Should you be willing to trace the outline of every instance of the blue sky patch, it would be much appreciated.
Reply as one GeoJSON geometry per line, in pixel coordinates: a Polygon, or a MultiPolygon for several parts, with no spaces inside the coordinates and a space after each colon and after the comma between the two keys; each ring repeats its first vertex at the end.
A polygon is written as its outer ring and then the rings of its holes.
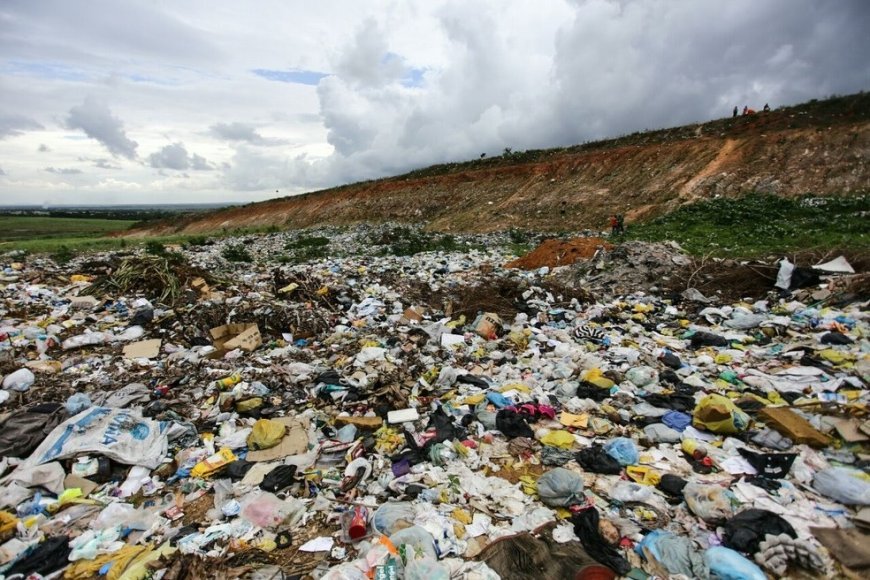
{"type": "Polygon", "coordinates": [[[423,85],[423,76],[426,69],[410,68],[405,77],[401,81],[402,85],[409,87],[419,87],[423,85]]]}
{"type": "Polygon", "coordinates": [[[280,82],[316,86],[325,77],[330,75],[316,71],[298,70],[282,70],[260,69],[255,69],[250,71],[259,76],[268,80],[280,82]]]}
{"type": "Polygon", "coordinates": [[[89,80],[92,76],[79,69],[62,64],[42,61],[8,61],[0,65],[0,74],[7,74],[17,76],[28,76],[40,78],[71,81],[82,81],[89,80]]]}

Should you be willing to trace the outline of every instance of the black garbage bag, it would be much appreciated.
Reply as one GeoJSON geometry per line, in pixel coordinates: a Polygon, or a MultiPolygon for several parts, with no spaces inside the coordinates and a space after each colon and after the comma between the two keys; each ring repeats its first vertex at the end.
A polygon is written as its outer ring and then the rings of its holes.
{"type": "Polygon", "coordinates": [[[523,437],[534,438],[534,433],[530,426],[526,423],[524,416],[510,410],[504,409],[499,411],[496,416],[496,428],[506,436],[510,438],[519,437],[523,437]]]}
{"type": "Polygon", "coordinates": [[[610,397],[610,389],[599,387],[596,385],[583,381],[578,387],[576,395],[578,398],[585,399],[590,399],[596,402],[600,402],[610,397]]]}
{"type": "Polygon", "coordinates": [[[575,455],[576,461],[587,471],[595,473],[617,475],[621,473],[622,467],[617,459],[607,453],[601,445],[594,445],[583,449],[575,455]]]}
{"type": "Polygon", "coordinates": [[[671,474],[663,474],[657,487],[671,497],[678,498],[683,498],[683,489],[688,484],[686,480],[678,476],[671,474]]]}
{"type": "Polygon", "coordinates": [[[792,290],[803,288],[819,284],[820,280],[819,274],[815,269],[804,267],[795,267],[792,273],[789,289],[792,290]]]}
{"type": "Polygon", "coordinates": [[[667,367],[673,369],[677,369],[681,368],[682,364],[680,358],[676,355],[670,352],[664,352],[658,359],[667,367]]]}
{"type": "Polygon", "coordinates": [[[429,440],[424,447],[430,446],[433,444],[456,439],[464,439],[467,433],[461,425],[457,425],[453,417],[449,415],[439,406],[436,410],[429,414],[429,418],[428,427],[436,430],[436,436],[429,440]]]}
{"type": "Polygon", "coordinates": [[[260,489],[274,493],[291,485],[294,481],[297,466],[293,465],[279,465],[266,475],[260,485],[260,489]]]}
{"type": "Polygon", "coordinates": [[[698,331],[694,334],[693,334],[690,340],[692,348],[696,349],[701,347],[714,346],[720,346],[724,347],[729,345],[729,341],[723,337],[715,334],[704,331],[698,331]]]}
{"type": "Polygon", "coordinates": [[[611,545],[602,537],[599,528],[599,514],[596,508],[592,507],[575,514],[571,519],[576,535],[580,540],[585,550],[593,559],[622,576],[627,574],[631,568],[629,562],[611,545]]]}
{"type": "Polygon", "coordinates": [[[776,479],[780,479],[786,476],[789,472],[797,456],[795,453],[757,453],[741,447],[738,451],[759,474],[767,478],[776,479]]]}
{"type": "Polygon", "coordinates": [[[723,535],[723,545],[738,551],[749,554],[755,554],[759,549],[759,545],[764,539],[767,534],[778,535],[785,533],[793,538],[797,538],[797,534],[790,524],[780,516],[767,510],[753,508],[740,512],[725,523],[723,535]]]}
{"type": "Polygon", "coordinates": [[[822,344],[839,345],[846,345],[853,344],[854,341],[849,337],[839,332],[835,331],[831,331],[822,336],[820,340],[822,344]]]}
{"type": "Polygon", "coordinates": [[[254,463],[239,459],[230,463],[225,467],[221,473],[221,477],[226,477],[234,481],[237,481],[243,479],[249,470],[253,467],[254,463]]]}
{"type": "Polygon", "coordinates": [[[15,412],[0,424],[0,457],[7,457],[26,458],[38,447],[54,428],[66,419],[67,415],[63,405],[59,403],[43,403],[31,407],[25,410],[15,412]]]}
{"type": "Polygon", "coordinates": [[[492,386],[484,378],[468,373],[470,374],[461,375],[457,377],[456,382],[458,383],[467,384],[479,387],[484,389],[488,389],[492,386]]]}
{"type": "Polygon", "coordinates": [[[656,393],[647,395],[644,399],[647,403],[656,407],[691,413],[696,405],[694,396],[686,394],[678,394],[677,392],[666,395],[656,393]]]}
{"type": "Polygon", "coordinates": [[[37,546],[27,555],[13,564],[11,568],[5,572],[5,577],[10,577],[15,574],[22,574],[26,576],[32,574],[48,575],[64,567],[69,564],[68,557],[71,551],[69,540],[66,536],[55,536],[48,538],[37,546]]]}

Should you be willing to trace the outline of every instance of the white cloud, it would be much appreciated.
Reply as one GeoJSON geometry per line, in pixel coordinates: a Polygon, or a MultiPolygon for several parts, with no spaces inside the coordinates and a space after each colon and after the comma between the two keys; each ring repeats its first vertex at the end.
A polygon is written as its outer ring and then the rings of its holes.
{"type": "Polygon", "coordinates": [[[151,154],[148,159],[149,165],[154,168],[160,168],[176,170],[210,170],[214,168],[201,156],[197,154],[189,154],[183,143],[177,142],[166,146],[156,152],[151,154]]]}
{"type": "Polygon", "coordinates": [[[628,132],[726,116],[735,105],[781,105],[869,88],[870,11],[864,1],[769,0],[620,2],[612,0],[434,0],[424,3],[381,0],[298,4],[281,0],[264,0],[255,11],[231,1],[179,0],[168,4],[139,0],[7,0],[0,9],[0,156],[9,175],[0,186],[0,197],[23,203],[47,191],[75,192],[81,202],[162,202],[258,199],[391,174],[434,163],[477,157],[481,153],[565,145],[628,132]],[[45,166],[81,170],[81,174],[46,173],[45,166]]]}
{"type": "Polygon", "coordinates": [[[91,97],[87,97],[82,104],[71,108],[66,119],[66,126],[71,129],[80,129],[91,138],[96,140],[106,147],[108,151],[114,155],[132,159],[136,158],[136,151],[138,143],[128,138],[124,129],[122,121],[111,113],[107,105],[91,97]]]}

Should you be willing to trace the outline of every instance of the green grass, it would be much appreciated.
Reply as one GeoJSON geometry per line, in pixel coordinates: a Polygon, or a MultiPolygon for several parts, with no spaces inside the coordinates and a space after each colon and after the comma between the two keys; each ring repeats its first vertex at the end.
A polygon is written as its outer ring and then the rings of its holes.
{"type": "Polygon", "coordinates": [[[90,238],[101,237],[110,232],[125,230],[136,222],[132,220],[122,220],[91,218],[68,218],[36,216],[9,216],[1,215],[0,220],[0,242],[15,242],[33,240],[42,240],[64,238],[90,238]]]}
{"type": "Polygon", "coordinates": [[[822,197],[782,198],[769,195],[752,194],[739,198],[722,198],[698,202],[678,209],[668,214],[642,224],[631,224],[624,238],[651,241],[675,240],[689,252],[698,255],[708,254],[726,257],[750,257],[766,254],[815,249],[870,249],[870,193],[844,197],[822,197]]]}

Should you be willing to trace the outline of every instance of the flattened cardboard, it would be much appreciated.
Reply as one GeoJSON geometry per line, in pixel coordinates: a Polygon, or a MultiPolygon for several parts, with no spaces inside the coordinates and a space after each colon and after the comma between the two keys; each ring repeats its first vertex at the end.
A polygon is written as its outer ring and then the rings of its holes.
{"type": "Polygon", "coordinates": [[[308,424],[307,420],[300,420],[295,417],[279,417],[272,420],[284,424],[287,428],[285,435],[277,445],[268,449],[253,451],[249,451],[246,457],[246,461],[257,462],[263,462],[279,460],[289,456],[296,455],[303,453],[308,450],[308,424]]]}
{"type": "Polygon", "coordinates": [[[123,347],[123,357],[130,359],[138,359],[142,358],[147,359],[156,358],[159,354],[160,348],[162,344],[162,339],[151,339],[128,344],[123,347]]]}
{"type": "Polygon", "coordinates": [[[870,440],[870,436],[869,436],[861,430],[858,422],[854,420],[843,418],[837,418],[832,422],[838,434],[848,443],[855,443],[870,440]]]}

